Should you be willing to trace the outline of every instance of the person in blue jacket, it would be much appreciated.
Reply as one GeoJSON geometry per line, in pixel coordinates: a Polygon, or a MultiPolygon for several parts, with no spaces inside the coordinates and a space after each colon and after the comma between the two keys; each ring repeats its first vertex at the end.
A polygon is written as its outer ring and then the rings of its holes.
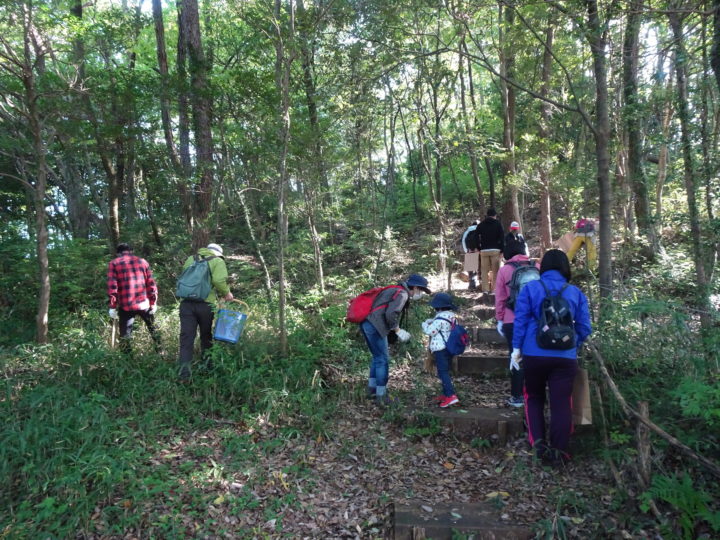
{"type": "Polygon", "coordinates": [[[539,459],[558,466],[570,459],[567,450],[572,429],[572,409],[571,398],[574,379],[578,368],[577,351],[592,331],[587,298],[581,290],[569,284],[561,291],[571,278],[570,264],[567,256],[562,250],[552,249],[545,253],[540,266],[541,279],[527,283],[521,290],[516,301],[513,340],[513,351],[511,355],[511,369],[518,369],[521,361],[524,368],[525,378],[524,397],[529,441],[539,459]],[[546,349],[539,346],[536,340],[536,336],[542,303],[546,296],[544,284],[553,296],[559,292],[568,303],[573,316],[576,347],[566,350],[546,349]],[[546,385],[549,389],[551,418],[549,444],[546,438],[544,413],[546,385]]]}

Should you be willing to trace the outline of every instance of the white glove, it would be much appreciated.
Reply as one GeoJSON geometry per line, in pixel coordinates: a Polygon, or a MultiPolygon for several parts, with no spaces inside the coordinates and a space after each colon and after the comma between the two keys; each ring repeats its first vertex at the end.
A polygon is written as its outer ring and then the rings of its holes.
{"type": "Polygon", "coordinates": [[[411,337],[410,333],[403,329],[398,329],[396,332],[398,338],[401,342],[405,342],[409,341],[411,337]]]}
{"type": "Polygon", "coordinates": [[[114,308],[110,308],[108,312],[110,318],[113,319],[118,319],[118,314],[116,309],[114,308]]]}
{"type": "Polygon", "coordinates": [[[497,331],[501,336],[505,337],[503,331],[503,323],[502,321],[498,321],[497,326],[497,331]]]}
{"type": "Polygon", "coordinates": [[[156,312],[158,307],[157,304],[153,304],[155,305],[151,305],[148,311],[148,312],[150,315],[154,315],[156,312]]]}
{"type": "Polygon", "coordinates": [[[510,357],[510,361],[509,368],[511,370],[520,370],[521,354],[520,349],[514,348],[510,357]]]}

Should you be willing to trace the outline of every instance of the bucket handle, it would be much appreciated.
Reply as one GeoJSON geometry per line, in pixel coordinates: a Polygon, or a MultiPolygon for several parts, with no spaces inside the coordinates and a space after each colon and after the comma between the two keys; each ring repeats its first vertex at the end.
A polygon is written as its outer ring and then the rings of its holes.
{"type": "Polygon", "coordinates": [[[235,299],[235,298],[229,302],[233,302],[238,303],[245,307],[245,311],[248,316],[249,316],[249,311],[250,313],[249,307],[246,303],[238,299],[235,299]]]}

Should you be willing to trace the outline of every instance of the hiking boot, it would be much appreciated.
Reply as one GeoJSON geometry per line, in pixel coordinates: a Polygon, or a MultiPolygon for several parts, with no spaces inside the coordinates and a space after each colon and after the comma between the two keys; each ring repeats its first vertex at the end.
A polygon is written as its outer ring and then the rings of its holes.
{"type": "Polygon", "coordinates": [[[519,408],[524,406],[524,400],[521,398],[514,397],[510,397],[506,402],[506,404],[512,407],[519,408]]]}
{"type": "Polygon", "coordinates": [[[439,403],[439,407],[444,408],[446,408],[452,405],[459,403],[459,400],[457,396],[453,394],[452,396],[443,396],[443,398],[439,403]]]}

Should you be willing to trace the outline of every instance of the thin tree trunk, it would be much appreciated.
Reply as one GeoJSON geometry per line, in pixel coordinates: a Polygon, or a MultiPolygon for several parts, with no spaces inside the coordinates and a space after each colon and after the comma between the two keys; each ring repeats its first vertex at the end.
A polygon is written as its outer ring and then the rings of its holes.
{"type": "Polygon", "coordinates": [[[677,109],[681,130],[681,146],[684,169],[684,178],[688,207],[693,255],[696,277],[696,305],[700,312],[701,325],[706,334],[710,332],[712,323],[709,314],[708,289],[708,283],[704,265],[704,258],[698,208],[696,198],[695,169],[693,157],[692,140],[690,121],[689,98],[687,84],[687,70],[686,63],[688,58],[684,43],[683,22],[677,12],[668,12],[668,19],[673,33],[675,50],[675,66],[677,86],[677,109]]]}
{"type": "Polygon", "coordinates": [[[503,219],[507,222],[515,220],[521,223],[521,218],[518,200],[518,189],[514,178],[516,173],[515,152],[515,122],[516,104],[515,87],[506,82],[506,78],[511,80],[515,78],[515,61],[514,46],[508,38],[507,34],[514,25],[514,10],[508,7],[504,8],[501,3],[500,12],[501,25],[500,34],[500,72],[502,76],[499,82],[501,93],[501,101],[503,117],[503,145],[506,154],[501,162],[503,187],[505,200],[503,206],[503,219]]]}
{"type": "Polygon", "coordinates": [[[651,214],[647,186],[647,180],[643,166],[642,133],[640,125],[641,115],[638,91],[639,37],[641,22],[641,14],[644,8],[644,0],[632,0],[628,6],[626,21],[625,37],[623,45],[623,89],[624,105],[623,109],[624,125],[627,137],[627,173],[630,186],[633,192],[635,216],[640,234],[646,237],[650,245],[650,251],[645,254],[653,259],[658,250],[658,237],[656,233],[651,214]]]}
{"type": "Polygon", "coordinates": [[[599,16],[597,0],[585,0],[588,11],[588,39],[590,44],[593,60],[593,69],[596,86],[596,120],[594,128],[595,148],[597,167],[597,181],[599,190],[600,208],[599,285],[600,285],[601,313],[607,307],[612,296],[612,225],[611,221],[612,197],[609,169],[610,162],[609,155],[609,144],[610,126],[608,97],[606,44],[607,38],[599,16]]]}
{"type": "MultiPolygon", "coordinates": [[[[552,247],[551,209],[550,188],[550,180],[548,168],[548,162],[543,154],[539,169],[539,176],[541,189],[540,196],[540,252],[543,253],[552,247]]],[[[551,21],[546,28],[545,45],[541,77],[541,88],[540,92],[543,97],[547,97],[549,93],[550,80],[552,72],[552,51],[554,35],[554,27],[551,21]]],[[[545,101],[541,101],[540,108],[540,119],[538,131],[545,154],[547,153],[546,142],[549,136],[549,129],[551,118],[550,104],[545,101]]]]}
{"type": "Polygon", "coordinates": [[[175,143],[170,116],[170,108],[169,75],[161,0],[152,0],[152,4],[158,63],[158,68],[160,75],[160,94],[159,99],[162,124],[167,153],[177,179],[176,184],[179,191],[184,215],[188,230],[192,233],[193,225],[192,199],[188,189],[188,183],[187,172],[175,143]]]}
{"type": "MultiPolygon", "coordinates": [[[[465,37],[463,34],[461,45],[461,49],[458,54],[459,75],[461,94],[461,108],[464,130],[465,145],[470,161],[473,180],[475,184],[478,204],[479,208],[484,208],[485,204],[483,192],[479,174],[478,161],[472,139],[472,135],[474,131],[471,126],[467,109],[466,88],[465,82],[464,67],[466,60],[462,50],[466,48],[465,37]]],[[[467,62],[471,63],[468,57],[467,62]]]]}
{"type": "Polygon", "coordinates": [[[719,92],[720,90],[720,0],[712,0],[713,20],[713,42],[711,52],[711,65],[713,69],[719,92]]]}
{"type": "Polygon", "coordinates": [[[37,92],[35,75],[33,70],[39,59],[32,56],[31,37],[33,30],[33,19],[32,6],[24,6],[22,15],[23,35],[23,63],[21,67],[21,71],[28,125],[32,137],[33,157],[35,162],[33,198],[35,217],[36,243],[36,252],[38,265],[40,286],[36,319],[36,342],[43,344],[48,342],[48,318],[51,287],[49,269],[48,246],[49,236],[47,226],[47,216],[45,208],[45,203],[47,184],[47,171],[45,142],[43,138],[43,129],[38,106],[39,97],[37,92]]]}
{"type": "Polygon", "coordinates": [[[288,173],[287,166],[287,158],[290,140],[290,73],[293,60],[292,50],[288,50],[291,45],[294,32],[294,8],[292,0],[289,1],[289,23],[287,44],[280,25],[282,6],[281,0],[275,0],[274,12],[277,23],[277,34],[275,42],[276,55],[275,70],[275,79],[277,91],[280,95],[280,106],[278,110],[279,137],[280,145],[278,168],[278,232],[279,236],[278,247],[279,299],[279,323],[281,352],[285,357],[288,352],[286,317],[285,251],[287,240],[286,194],[288,173]]]}

